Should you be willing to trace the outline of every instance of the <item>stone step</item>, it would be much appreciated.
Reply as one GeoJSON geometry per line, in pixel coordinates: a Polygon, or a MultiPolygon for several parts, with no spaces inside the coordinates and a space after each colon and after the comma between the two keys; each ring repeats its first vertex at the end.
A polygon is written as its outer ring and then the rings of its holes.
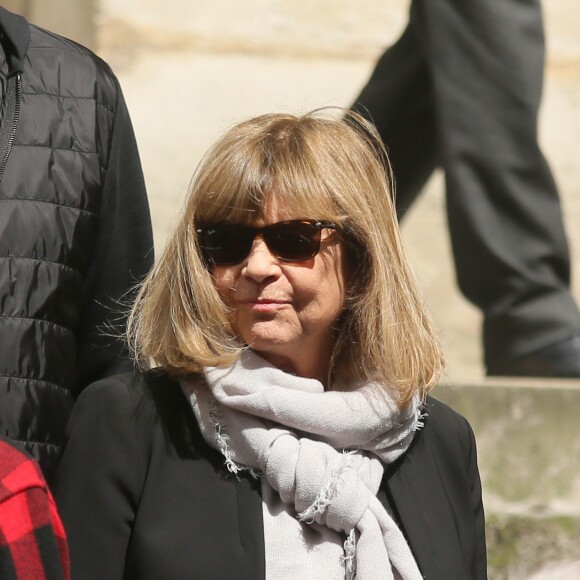
{"type": "MultiPolygon", "coordinates": [[[[580,517],[561,515],[531,516],[527,515],[486,513],[486,534],[488,553],[488,568],[489,580],[527,580],[532,574],[559,562],[580,561],[580,517]]],[[[561,580],[578,580],[580,576],[576,574],[572,576],[556,576],[561,580]]],[[[547,575],[542,578],[556,580],[555,576],[547,575]]]]}
{"type": "Polygon", "coordinates": [[[578,416],[580,409],[580,381],[566,380],[522,379],[500,378],[472,384],[455,383],[438,387],[433,394],[465,416],[471,424],[476,435],[486,514],[489,576],[493,580],[516,580],[528,578],[534,570],[551,562],[580,558],[580,432],[578,416]]]}

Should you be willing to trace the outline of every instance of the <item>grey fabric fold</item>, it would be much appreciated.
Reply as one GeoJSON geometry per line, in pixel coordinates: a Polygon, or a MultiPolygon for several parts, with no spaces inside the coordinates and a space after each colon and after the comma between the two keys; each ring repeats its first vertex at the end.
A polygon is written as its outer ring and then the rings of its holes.
{"type": "Polygon", "coordinates": [[[205,380],[181,380],[182,388],[190,400],[202,433],[207,442],[223,454],[228,468],[234,473],[246,469],[265,478],[264,484],[274,489],[283,505],[283,510],[271,504],[278,500],[275,494],[264,494],[273,498],[265,508],[265,538],[268,579],[289,577],[288,565],[278,566],[277,562],[284,557],[292,564],[292,575],[303,578],[315,577],[312,572],[314,560],[334,571],[331,577],[356,578],[362,580],[380,578],[401,578],[405,580],[420,580],[422,576],[402,532],[376,497],[386,464],[393,462],[405,452],[421,422],[420,404],[416,399],[401,411],[387,388],[372,382],[355,385],[336,384],[327,392],[319,381],[294,376],[277,369],[248,349],[230,368],[205,368],[205,380]],[[336,562],[337,544],[344,544],[340,561],[336,562]],[[268,558],[269,552],[276,554],[276,558],[268,558]],[[305,532],[305,526],[317,533],[305,532]]]}

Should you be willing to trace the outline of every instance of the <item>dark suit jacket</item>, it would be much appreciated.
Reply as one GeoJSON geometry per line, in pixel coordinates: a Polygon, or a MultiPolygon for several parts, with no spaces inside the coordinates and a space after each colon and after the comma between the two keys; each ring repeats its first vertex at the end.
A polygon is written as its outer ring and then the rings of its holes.
{"type": "MultiPolygon", "coordinates": [[[[237,479],[225,471],[223,457],[203,441],[190,406],[179,385],[164,375],[124,375],[105,379],[88,388],[77,401],[69,427],[70,438],[57,476],[56,497],[69,538],[73,580],[132,578],[174,580],[198,578],[263,579],[265,566],[262,509],[259,483],[244,477],[237,479]]],[[[425,427],[417,433],[407,454],[386,470],[381,492],[390,505],[411,546],[421,570],[427,580],[486,579],[486,559],[481,491],[473,434],[466,420],[441,403],[429,398],[425,427]]]]}

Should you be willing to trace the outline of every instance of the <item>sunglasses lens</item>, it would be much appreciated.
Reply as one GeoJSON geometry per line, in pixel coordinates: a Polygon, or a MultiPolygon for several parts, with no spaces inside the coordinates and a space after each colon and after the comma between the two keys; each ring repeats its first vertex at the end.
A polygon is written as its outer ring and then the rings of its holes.
{"type": "Polygon", "coordinates": [[[201,231],[200,244],[203,254],[208,262],[219,265],[226,265],[239,263],[249,254],[254,236],[253,231],[245,227],[232,224],[218,224],[220,225],[208,226],[201,231]]]}
{"type": "MultiPolygon", "coordinates": [[[[236,224],[215,224],[200,229],[200,246],[207,262],[219,265],[232,265],[242,262],[250,253],[255,236],[260,233],[269,249],[279,260],[291,262],[299,262],[311,259],[319,252],[321,239],[321,224],[313,221],[300,221],[296,220],[274,224],[261,228],[254,228],[236,224]]],[[[322,227],[333,227],[330,223],[322,227]]]]}
{"type": "Polygon", "coordinates": [[[266,230],[264,234],[267,245],[278,258],[284,261],[305,261],[315,256],[318,252],[320,248],[320,229],[314,224],[307,222],[288,222],[274,225],[266,230]]]}

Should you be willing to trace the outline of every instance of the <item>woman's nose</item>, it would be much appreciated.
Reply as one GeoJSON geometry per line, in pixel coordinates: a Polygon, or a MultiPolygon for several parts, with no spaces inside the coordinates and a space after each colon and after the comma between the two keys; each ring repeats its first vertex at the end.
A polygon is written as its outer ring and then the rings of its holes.
{"type": "Polygon", "coordinates": [[[278,260],[271,252],[262,238],[258,236],[254,239],[251,250],[247,258],[242,271],[243,274],[259,282],[261,282],[271,276],[278,276],[280,272],[280,268],[278,260]]]}

